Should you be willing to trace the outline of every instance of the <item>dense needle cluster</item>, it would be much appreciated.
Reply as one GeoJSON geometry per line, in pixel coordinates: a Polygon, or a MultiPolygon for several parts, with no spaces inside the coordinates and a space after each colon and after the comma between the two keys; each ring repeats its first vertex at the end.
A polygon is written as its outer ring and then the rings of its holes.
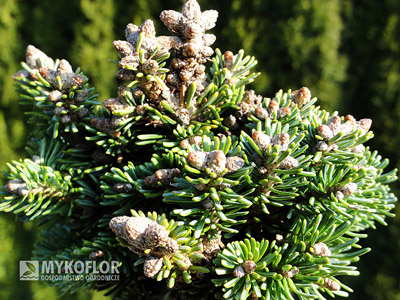
{"type": "Polygon", "coordinates": [[[140,25],[128,24],[124,40],[116,40],[113,44],[119,56],[117,77],[121,82],[116,95],[109,99],[99,99],[86,77],[78,68],[75,72],[66,60],[54,60],[35,47],[28,46],[23,70],[17,72],[14,77],[21,102],[35,108],[30,114],[33,131],[29,136],[27,151],[30,158],[10,163],[0,209],[14,214],[24,221],[37,221],[43,225],[34,255],[37,260],[119,261],[120,281],[79,281],[57,280],[51,282],[63,290],[73,292],[87,287],[103,290],[118,299],[322,299],[326,296],[347,296],[351,289],[340,281],[341,277],[359,275],[353,263],[370,250],[358,244],[359,239],[366,237],[365,230],[385,221],[397,200],[387,185],[396,178],[396,170],[385,172],[388,161],[363,144],[373,137],[370,119],[357,120],[351,115],[343,116],[320,109],[307,86],[285,93],[280,91],[271,99],[245,87],[260,74],[251,72],[257,62],[254,57],[245,56],[242,49],[237,53],[210,48],[216,38],[206,32],[215,26],[218,13],[212,10],[202,12],[196,0],[186,0],[180,12],[165,10],[159,17],[173,35],[157,37],[153,21],[147,20],[140,25]]]}

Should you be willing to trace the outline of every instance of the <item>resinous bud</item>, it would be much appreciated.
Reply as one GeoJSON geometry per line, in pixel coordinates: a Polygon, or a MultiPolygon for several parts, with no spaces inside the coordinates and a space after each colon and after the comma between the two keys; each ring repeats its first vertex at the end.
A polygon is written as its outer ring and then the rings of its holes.
{"type": "Polygon", "coordinates": [[[254,272],[257,266],[255,262],[251,260],[246,260],[242,265],[244,270],[246,274],[250,274],[254,272]]]}
{"type": "Polygon", "coordinates": [[[339,284],[335,281],[329,278],[324,278],[324,282],[323,286],[327,288],[332,291],[339,291],[341,288],[339,284]]]}
{"type": "Polygon", "coordinates": [[[144,264],[144,274],[145,276],[150,278],[157,274],[161,269],[163,265],[163,258],[161,257],[157,257],[151,256],[147,258],[144,264]]]}
{"type": "Polygon", "coordinates": [[[294,91],[291,95],[291,98],[293,102],[297,104],[299,108],[303,107],[306,104],[311,100],[311,94],[310,90],[306,87],[303,87],[298,90],[294,91]]]}
{"type": "Polygon", "coordinates": [[[244,269],[240,264],[239,266],[238,266],[234,269],[233,274],[236,277],[243,277],[247,274],[246,273],[244,269]]]}
{"type": "Polygon", "coordinates": [[[260,150],[265,151],[268,145],[271,144],[271,138],[267,135],[260,131],[255,131],[252,137],[253,139],[256,143],[260,150]]]}
{"type": "Polygon", "coordinates": [[[314,244],[313,249],[314,254],[315,254],[321,257],[327,257],[331,256],[331,252],[327,245],[326,244],[322,242],[317,242],[319,243],[314,244]]]}

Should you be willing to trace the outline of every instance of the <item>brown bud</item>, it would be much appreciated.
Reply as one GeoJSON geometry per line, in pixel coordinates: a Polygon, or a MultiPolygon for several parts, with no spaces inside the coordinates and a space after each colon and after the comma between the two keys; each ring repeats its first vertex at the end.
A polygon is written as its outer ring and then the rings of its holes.
{"type": "Polygon", "coordinates": [[[169,186],[173,181],[174,178],[180,176],[180,170],[176,168],[172,168],[174,169],[161,169],[156,171],[153,175],[149,176],[147,176],[144,180],[144,184],[147,186],[155,188],[159,186],[158,182],[165,186],[169,186]]]}
{"type": "Polygon", "coordinates": [[[80,110],[79,110],[78,114],[79,118],[83,118],[89,115],[89,110],[85,107],[84,107],[80,110]]]}
{"type": "Polygon", "coordinates": [[[62,106],[56,106],[53,111],[56,116],[60,116],[68,111],[62,106]]]}
{"type": "Polygon", "coordinates": [[[232,156],[234,157],[227,157],[226,160],[226,168],[227,168],[229,173],[232,172],[234,172],[240,169],[244,166],[245,166],[245,160],[237,156],[232,156]]]}
{"type": "Polygon", "coordinates": [[[194,40],[190,41],[192,42],[185,43],[185,44],[182,49],[182,54],[186,57],[195,57],[200,54],[202,53],[202,45],[194,40]]]}
{"type": "Polygon", "coordinates": [[[185,70],[182,70],[179,74],[180,79],[184,82],[184,83],[188,81],[193,77],[193,73],[189,70],[183,69],[185,70]]]}
{"type": "Polygon", "coordinates": [[[136,44],[139,34],[139,28],[138,26],[131,23],[129,23],[126,27],[125,34],[126,40],[133,45],[137,46],[136,45],[136,44]]]}
{"type": "Polygon", "coordinates": [[[73,83],[71,87],[73,86],[77,86],[78,88],[82,87],[85,81],[84,77],[80,75],[76,75],[74,76],[73,77],[73,83]]]}
{"type": "Polygon", "coordinates": [[[372,120],[370,119],[361,119],[361,120],[357,122],[357,125],[358,129],[362,129],[365,133],[366,132],[370,129],[372,124],[372,120]]]}
{"type": "Polygon", "coordinates": [[[174,86],[178,86],[180,82],[180,80],[179,76],[175,73],[171,74],[168,74],[167,77],[167,82],[172,85],[174,86]]]}
{"type": "Polygon", "coordinates": [[[297,104],[299,108],[300,108],[306,104],[311,100],[311,94],[310,90],[306,87],[303,87],[298,90],[294,91],[291,95],[292,101],[297,104]]]}
{"type": "Polygon", "coordinates": [[[28,71],[24,70],[19,70],[11,76],[14,81],[18,78],[27,78],[31,75],[30,74],[28,71]]]}
{"type": "Polygon", "coordinates": [[[126,228],[126,223],[129,219],[131,217],[125,216],[118,216],[120,217],[115,217],[110,220],[109,225],[110,229],[119,237],[125,237],[126,231],[125,226],[126,228]]]}
{"type": "Polygon", "coordinates": [[[314,243],[313,249],[313,253],[321,257],[327,257],[331,256],[331,252],[327,245],[325,243],[319,242],[315,244],[314,243]]]}
{"type": "MultiPolygon", "coordinates": [[[[214,52],[213,48],[206,46],[201,48],[201,53],[204,57],[208,57],[212,56],[214,52]]],[[[250,71],[246,72],[243,74],[245,75],[249,74],[250,71]]],[[[204,60],[204,64],[206,61],[207,60],[204,60]]]]}
{"type": "Polygon", "coordinates": [[[335,281],[329,278],[324,278],[324,282],[323,286],[327,288],[332,291],[339,291],[341,288],[339,284],[335,281]]]}
{"type": "Polygon", "coordinates": [[[135,73],[133,71],[125,69],[120,69],[117,73],[116,75],[118,79],[125,81],[133,81],[135,78],[135,73]]]}
{"type": "MultiPolygon", "coordinates": [[[[134,90],[133,88],[132,94],[134,98],[134,99],[138,100],[141,99],[144,93],[143,90],[142,90],[139,88],[135,88],[134,90]]],[[[138,108],[140,107],[142,106],[138,106],[138,108]]]]}
{"type": "Polygon", "coordinates": [[[132,184],[128,183],[118,183],[113,186],[113,190],[118,193],[128,193],[132,191],[133,189],[133,188],[132,184]]]}
{"type": "Polygon", "coordinates": [[[268,145],[271,144],[271,138],[267,135],[260,131],[255,131],[252,136],[253,139],[256,143],[260,150],[265,151],[268,145]]]}
{"type": "Polygon", "coordinates": [[[221,240],[221,237],[216,237],[212,239],[204,238],[202,241],[203,248],[203,252],[207,259],[212,260],[218,253],[220,249],[225,247],[221,240]]]}
{"type": "Polygon", "coordinates": [[[280,147],[280,151],[283,152],[287,150],[289,143],[290,137],[288,133],[281,133],[271,139],[271,142],[273,146],[277,145],[280,147]]]}
{"type": "Polygon", "coordinates": [[[113,44],[114,47],[118,53],[120,57],[124,57],[127,56],[132,55],[135,50],[133,46],[129,43],[130,42],[117,40],[118,41],[114,41],[113,44]]]}
{"type": "Polygon", "coordinates": [[[199,169],[203,169],[206,165],[207,152],[193,151],[194,152],[190,152],[187,157],[189,163],[193,166],[199,169]]]}
{"type": "Polygon", "coordinates": [[[318,134],[323,138],[326,140],[330,140],[333,136],[333,134],[332,130],[329,126],[325,125],[320,125],[318,128],[318,134]]]}
{"type": "Polygon", "coordinates": [[[201,16],[202,26],[205,31],[206,31],[215,27],[218,16],[218,12],[215,10],[209,10],[202,12],[201,16]]]}
{"type": "Polygon", "coordinates": [[[62,59],[59,64],[57,69],[57,73],[59,74],[66,73],[74,73],[72,67],[68,61],[64,59],[62,59]]]}
{"type": "Polygon", "coordinates": [[[356,125],[356,119],[351,115],[346,115],[345,120],[345,122],[350,124],[352,125],[356,125]]]}
{"type": "Polygon", "coordinates": [[[144,105],[140,105],[136,107],[136,113],[139,115],[144,115],[146,111],[146,109],[144,105]]]}
{"type": "Polygon", "coordinates": [[[201,10],[199,5],[197,1],[195,0],[188,0],[183,4],[182,9],[182,15],[188,19],[188,20],[199,21],[200,21],[201,15],[201,10]]]}
{"type": "Polygon", "coordinates": [[[350,182],[342,186],[337,187],[337,190],[342,192],[344,196],[348,196],[354,193],[357,189],[357,184],[352,182],[350,182]]]}
{"type": "Polygon", "coordinates": [[[254,272],[257,266],[255,262],[251,260],[246,260],[242,265],[244,270],[246,274],[250,274],[254,272]]]}
{"type": "Polygon", "coordinates": [[[189,111],[185,108],[181,108],[176,111],[176,115],[177,119],[178,120],[180,124],[185,125],[189,125],[191,117],[189,111]]]}
{"type": "Polygon", "coordinates": [[[173,59],[172,59],[171,63],[173,67],[177,69],[181,69],[181,68],[185,67],[186,63],[185,61],[179,58],[175,58],[173,59]]]}
{"type": "Polygon", "coordinates": [[[316,146],[316,150],[324,152],[327,152],[329,150],[329,146],[326,142],[322,141],[319,141],[316,146]]]}
{"type": "Polygon", "coordinates": [[[139,66],[140,62],[138,55],[128,55],[130,56],[123,57],[119,62],[119,64],[120,68],[124,68],[131,69],[137,68],[139,66]]]}
{"type": "Polygon", "coordinates": [[[207,166],[211,171],[216,173],[218,174],[222,172],[225,168],[227,163],[227,159],[223,151],[219,150],[214,150],[209,153],[209,154],[207,158],[207,166]]]}
{"type": "MultiPolygon", "coordinates": [[[[148,249],[148,245],[151,245],[157,243],[152,241],[152,236],[156,238],[158,242],[162,239],[161,236],[165,236],[165,234],[160,232],[163,230],[157,226],[161,226],[156,222],[145,217],[133,217],[122,216],[118,217],[111,218],[109,225],[112,231],[118,236],[126,240],[128,244],[132,245],[132,251],[139,252],[148,249]],[[148,227],[153,227],[155,232],[148,231],[146,235],[147,239],[145,237],[145,233],[148,227]]],[[[167,230],[162,226],[165,231],[167,230]]]]}
{"type": "Polygon", "coordinates": [[[163,258],[161,257],[157,257],[151,256],[147,258],[144,264],[144,274],[146,277],[150,277],[150,278],[156,275],[161,269],[163,265],[163,258]]]}
{"type": "Polygon", "coordinates": [[[54,90],[50,92],[49,96],[49,100],[53,102],[57,102],[62,99],[62,95],[63,95],[60,91],[56,90],[54,90]]]}
{"type": "Polygon", "coordinates": [[[344,198],[344,194],[340,191],[336,191],[335,196],[338,200],[343,200],[344,198]]]}
{"type": "MultiPolygon", "coordinates": [[[[115,130],[116,129],[117,129],[122,121],[126,119],[124,117],[114,116],[111,119],[109,125],[110,123],[110,128],[115,130]]],[[[116,138],[119,133],[120,135],[120,132],[115,132],[115,134],[116,138]]]]}
{"type": "Polygon", "coordinates": [[[225,125],[229,128],[232,129],[236,129],[238,127],[238,123],[236,117],[232,115],[228,115],[230,116],[225,117],[223,123],[225,125]]]}
{"type": "Polygon", "coordinates": [[[340,127],[340,132],[344,133],[343,134],[343,135],[347,135],[352,131],[353,131],[354,126],[350,124],[346,123],[345,124],[341,124],[340,127]]]}
{"type": "Polygon", "coordinates": [[[116,110],[120,110],[124,109],[128,107],[128,105],[121,102],[119,98],[110,98],[103,101],[103,105],[107,110],[111,112],[116,110]]]}
{"type": "Polygon", "coordinates": [[[115,137],[117,133],[111,128],[110,124],[110,120],[108,119],[95,118],[91,118],[90,120],[90,124],[95,128],[100,131],[106,133],[111,136],[113,136],[115,137]]]}
{"type": "Polygon", "coordinates": [[[194,187],[198,190],[202,191],[206,190],[207,186],[208,185],[203,184],[199,183],[201,184],[193,184],[194,187]]]}
{"type": "Polygon", "coordinates": [[[40,67],[54,68],[54,61],[43,52],[37,48],[31,45],[28,45],[26,51],[26,62],[31,68],[36,69],[40,67]]]}
{"type": "Polygon", "coordinates": [[[277,112],[279,108],[279,106],[276,100],[271,100],[268,106],[268,109],[270,113],[277,112]]]}
{"type": "Polygon", "coordinates": [[[286,170],[292,169],[297,167],[299,163],[298,160],[293,157],[289,156],[288,156],[279,164],[279,168],[286,170]]]}
{"type": "Polygon", "coordinates": [[[189,139],[183,139],[185,140],[181,140],[180,145],[181,148],[183,149],[187,149],[190,143],[189,144],[189,139]]]}
{"type": "Polygon", "coordinates": [[[18,192],[18,190],[25,189],[26,187],[25,181],[17,179],[13,179],[13,180],[8,181],[6,185],[5,186],[6,191],[13,194],[17,194],[18,192]]]}
{"type": "Polygon", "coordinates": [[[28,195],[30,191],[26,188],[25,188],[22,187],[18,189],[17,194],[20,196],[24,197],[28,195]]]}
{"type": "Polygon", "coordinates": [[[184,25],[182,32],[185,38],[191,40],[189,39],[194,39],[199,37],[202,35],[203,31],[203,30],[200,25],[195,22],[187,22],[185,27],[184,25]]]}
{"type": "Polygon", "coordinates": [[[365,152],[365,146],[362,144],[358,144],[360,145],[357,145],[349,149],[351,152],[355,153],[360,154],[365,152]]]}
{"type": "Polygon", "coordinates": [[[333,144],[331,145],[330,145],[328,150],[330,151],[330,150],[334,151],[338,150],[338,148],[337,144],[333,144]]]}
{"type": "Polygon", "coordinates": [[[148,74],[155,75],[157,73],[159,66],[157,62],[157,61],[150,59],[145,61],[142,67],[143,72],[147,75],[148,74]]]}
{"type": "Polygon", "coordinates": [[[152,252],[155,255],[160,256],[165,255],[169,255],[175,253],[179,250],[179,245],[176,240],[173,239],[169,237],[163,242],[163,244],[154,248],[152,252]]]}
{"type": "MultiPolygon", "coordinates": [[[[203,37],[203,43],[207,48],[211,48],[212,49],[211,47],[208,47],[209,46],[213,44],[216,40],[216,36],[212,34],[204,34],[203,37]]],[[[203,63],[203,60],[199,60],[200,63],[203,63]]],[[[225,66],[226,68],[226,65],[225,66]]]]}
{"type": "Polygon", "coordinates": [[[190,136],[189,139],[190,144],[200,146],[202,145],[202,137],[200,136],[190,136]]]}
{"type": "Polygon", "coordinates": [[[89,254],[89,259],[92,260],[97,260],[103,257],[104,255],[103,251],[102,251],[98,249],[94,251],[89,254]]]}
{"type": "Polygon", "coordinates": [[[180,267],[179,265],[179,268],[187,269],[192,265],[191,261],[187,255],[184,255],[183,257],[183,261],[185,265],[185,266],[180,267]]]}
{"type": "Polygon", "coordinates": [[[226,51],[224,54],[224,66],[229,70],[231,69],[234,61],[234,56],[232,52],[230,51],[226,51]]]}
{"type": "Polygon", "coordinates": [[[70,115],[68,114],[63,114],[60,118],[60,122],[64,124],[68,124],[71,123],[72,120],[70,115]]]}
{"type": "Polygon", "coordinates": [[[204,208],[209,209],[207,210],[211,210],[214,209],[214,205],[212,200],[209,198],[204,199],[202,202],[201,202],[204,208]]]}
{"type": "Polygon", "coordinates": [[[267,118],[268,118],[269,114],[267,109],[261,107],[257,107],[256,109],[255,107],[254,113],[259,119],[264,120],[267,118]]]}
{"type": "Polygon", "coordinates": [[[144,244],[147,250],[148,249],[158,246],[163,243],[168,239],[168,232],[165,228],[165,227],[154,222],[147,227],[144,233],[144,244]]]}
{"type": "Polygon", "coordinates": [[[329,121],[325,124],[332,130],[334,136],[335,135],[339,132],[340,132],[341,122],[341,120],[339,116],[335,116],[328,120],[329,121]]]}
{"type": "Polygon", "coordinates": [[[290,269],[289,271],[284,271],[283,273],[284,277],[288,278],[292,278],[293,277],[297,274],[298,274],[300,270],[296,268],[292,268],[294,269],[290,269]]]}
{"type": "Polygon", "coordinates": [[[278,117],[281,118],[291,113],[291,109],[288,107],[283,107],[279,109],[278,112],[278,117]]]}
{"type": "Polygon", "coordinates": [[[147,38],[151,38],[155,37],[156,33],[154,24],[152,20],[148,19],[146,19],[139,27],[139,31],[144,34],[145,37],[147,38]]]}
{"type": "Polygon", "coordinates": [[[170,31],[174,33],[179,33],[181,26],[181,22],[182,14],[178,12],[171,10],[165,10],[161,12],[160,17],[161,21],[165,24],[169,31],[170,31]]]}
{"type": "Polygon", "coordinates": [[[247,274],[246,273],[243,267],[239,265],[240,266],[238,266],[234,269],[233,274],[236,277],[243,277],[247,274]]]}

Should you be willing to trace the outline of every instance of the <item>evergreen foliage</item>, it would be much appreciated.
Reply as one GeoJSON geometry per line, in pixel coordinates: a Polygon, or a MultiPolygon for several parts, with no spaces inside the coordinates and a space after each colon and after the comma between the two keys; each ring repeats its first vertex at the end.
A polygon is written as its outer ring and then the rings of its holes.
{"type": "MultiPolygon", "coordinates": [[[[357,120],[350,115],[343,117],[320,108],[307,87],[285,93],[281,90],[272,98],[262,97],[246,87],[260,74],[252,71],[258,61],[240,50],[236,55],[211,48],[216,36],[204,33],[215,26],[217,11],[201,12],[196,0],[187,0],[181,12],[163,11],[160,18],[174,36],[156,36],[153,22],[147,19],[139,26],[128,24],[125,41],[113,41],[120,58],[117,78],[122,81],[116,97],[101,101],[81,69],[74,70],[66,60],[53,60],[33,46],[28,46],[26,63],[22,63],[23,69],[14,75],[21,102],[32,108],[29,123],[35,125],[29,137],[27,151],[31,157],[9,164],[1,211],[11,212],[24,221],[36,220],[43,225],[34,255],[38,260],[90,260],[94,257],[103,261],[119,260],[122,279],[118,282],[82,281],[52,281],[63,291],[74,292],[88,287],[103,290],[118,298],[151,299],[258,299],[324,299],[324,295],[345,296],[353,290],[341,282],[341,276],[359,275],[353,263],[371,249],[360,246],[359,240],[366,237],[365,230],[387,222],[396,201],[387,184],[396,180],[396,170],[387,171],[388,160],[362,145],[373,137],[370,119],[357,120]]],[[[82,37],[91,37],[96,44],[111,32],[112,26],[97,25],[99,14],[114,12],[96,3],[81,1],[83,11],[94,26],[105,29],[92,37],[82,27],[82,37]]],[[[340,58],[325,53],[323,43],[303,48],[297,34],[298,25],[292,25],[286,33],[293,42],[293,54],[308,60],[316,51],[322,53],[321,60],[340,58]]],[[[326,18],[317,11],[318,1],[309,1],[295,9],[315,8],[312,24],[301,18],[293,18],[292,22],[324,31],[328,29],[326,18]]],[[[108,69],[99,67],[99,74],[110,73],[108,69]]],[[[335,72],[324,70],[330,81],[335,72]]],[[[82,56],[96,53],[94,47],[82,56]]],[[[232,7],[237,9],[239,1],[232,1],[232,7]]]]}

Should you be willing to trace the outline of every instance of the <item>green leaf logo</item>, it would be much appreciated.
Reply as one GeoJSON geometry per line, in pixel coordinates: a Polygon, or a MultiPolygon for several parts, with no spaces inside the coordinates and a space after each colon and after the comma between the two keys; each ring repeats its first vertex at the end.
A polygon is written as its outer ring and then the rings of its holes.
{"type": "Polygon", "coordinates": [[[39,262],[37,261],[20,261],[20,271],[19,275],[20,280],[39,280],[39,262]]]}
{"type": "Polygon", "coordinates": [[[35,266],[31,263],[30,262],[26,262],[26,264],[29,270],[30,270],[30,274],[36,272],[35,266]]]}

